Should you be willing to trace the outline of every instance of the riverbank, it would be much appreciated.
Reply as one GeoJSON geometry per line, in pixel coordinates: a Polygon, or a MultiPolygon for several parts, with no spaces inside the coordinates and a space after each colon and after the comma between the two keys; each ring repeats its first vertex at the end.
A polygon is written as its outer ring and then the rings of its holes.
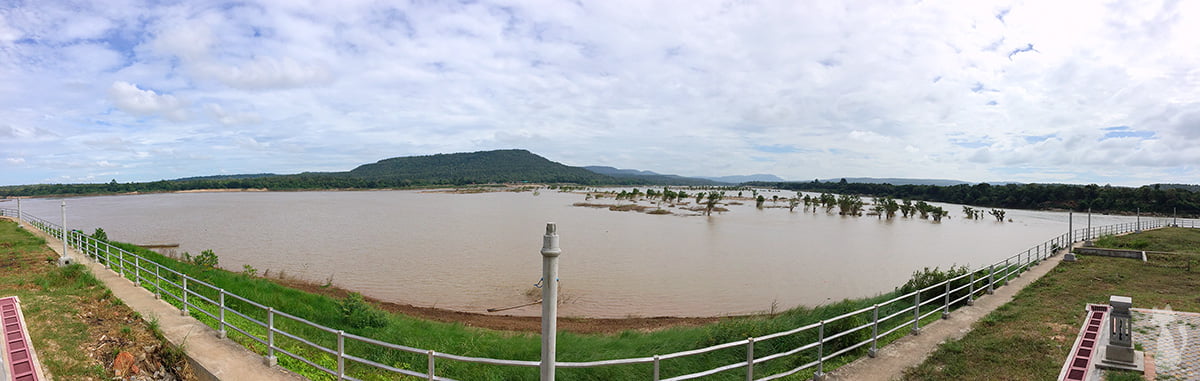
{"type": "MultiPolygon", "coordinates": [[[[1051,272],[1017,294],[1013,301],[1001,307],[972,326],[972,330],[962,338],[945,342],[920,365],[905,372],[902,378],[912,380],[1012,379],[1055,379],[1060,371],[1085,315],[1084,307],[1087,303],[1106,304],[1111,295],[1131,296],[1136,308],[1173,309],[1179,311],[1200,311],[1200,273],[1175,266],[1165,266],[1153,261],[1146,263],[1128,259],[1090,256],[1080,256],[1079,262],[1062,262],[1051,272]]],[[[1142,250],[1170,251],[1172,247],[1200,247],[1200,229],[1165,228],[1112,238],[1117,243],[1148,242],[1142,250]]]]}
{"type": "MultiPolygon", "coordinates": [[[[465,326],[505,331],[537,333],[541,330],[541,317],[475,313],[428,307],[420,307],[407,304],[388,302],[369,297],[364,298],[384,311],[420,319],[448,323],[457,323],[465,326]]],[[[627,331],[634,331],[644,333],[679,327],[698,327],[716,323],[723,319],[731,319],[761,317],[770,315],[745,315],[741,316],[707,317],[677,317],[663,316],[659,317],[606,319],[598,318],[560,318],[557,325],[559,331],[586,334],[617,334],[627,331]]],[[[264,278],[276,284],[314,294],[340,299],[347,297],[352,292],[335,286],[325,286],[292,279],[264,278]]]]}

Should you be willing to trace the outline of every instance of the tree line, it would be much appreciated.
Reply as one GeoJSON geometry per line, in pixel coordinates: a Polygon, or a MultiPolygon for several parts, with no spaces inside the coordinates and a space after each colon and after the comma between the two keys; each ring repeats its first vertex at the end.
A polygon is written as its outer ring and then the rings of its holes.
{"type": "Polygon", "coordinates": [[[1194,216],[1200,213],[1200,192],[1193,192],[1177,187],[1144,186],[1138,188],[1091,185],[1041,184],[1011,184],[995,186],[988,184],[942,186],[930,185],[903,185],[838,182],[821,182],[815,180],[811,182],[754,182],[745,185],[800,191],[863,195],[901,199],[913,199],[979,206],[1024,209],[1059,209],[1081,211],[1089,209],[1099,213],[1133,213],[1137,211],[1167,215],[1178,212],[1180,216],[1194,216]]]}

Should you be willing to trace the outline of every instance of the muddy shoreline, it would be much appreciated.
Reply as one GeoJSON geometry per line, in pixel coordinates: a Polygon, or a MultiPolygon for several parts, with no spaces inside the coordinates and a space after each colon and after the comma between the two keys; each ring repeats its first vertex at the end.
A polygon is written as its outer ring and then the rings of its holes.
{"type": "MultiPolygon", "coordinates": [[[[421,319],[451,323],[460,323],[466,326],[508,331],[537,333],[541,330],[541,317],[519,316],[465,312],[382,301],[376,298],[366,297],[364,298],[387,311],[421,319]]],[[[675,327],[694,327],[714,323],[724,319],[737,318],[736,316],[724,317],[667,317],[628,318],[609,319],[605,318],[558,318],[558,331],[591,334],[615,334],[630,330],[646,332],[675,327]]],[[[280,285],[312,293],[338,298],[343,298],[351,292],[334,286],[326,287],[302,281],[289,279],[265,278],[280,285]]]]}

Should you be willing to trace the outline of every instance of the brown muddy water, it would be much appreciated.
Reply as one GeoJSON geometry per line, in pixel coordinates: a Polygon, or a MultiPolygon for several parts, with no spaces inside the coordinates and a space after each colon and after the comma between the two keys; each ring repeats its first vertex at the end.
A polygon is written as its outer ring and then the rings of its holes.
{"type": "MultiPolygon", "coordinates": [[[[142,244],[178,243],[180,253],[214,249],[223,268],[240,271],[244,265],[321,284],[332,278],[333,284],[387,301],[473,312],[525,303],[541,273],[540,249],[545,222],[556,222],[561,239],[560,288],[566,302],[559,311],[562,316],[594,317],[707,316],[744,314],[878,295],[904,283],[914,271],[926,267],[957,265],[983,266],[1025,250],[1067,230],[1066,213],[1008,210],[1012,223],[964,219],[959,205],[940,204],[954,217],[939,223],[914,218],[889,220],[872,216],[850,217],[777,208],[756,209],[751,200],[714,216],[655,215],[571,206],[584,200],[585,195],[542,190],[540,194],[503,192],[475,194],[457,194],[410,191],[188,193],[68,198],[68,227],[91,233],[96,226],[104,228],[111,239],[142,244]]],[[[26,212],[58,223],[60,199],[32,199],[21,202],[26,212]]],[[[1093,225],[1132,221],[1132,217],[1093,216],[1093,225]]],[[[504,312],[517,315],[538,315],[541,308],[534,306],[504,312]]],[[[1076,229],[1085,226],[1085,216],[1076,213],[1076,229]]],[[[0,207],[13,208],[15,203],[7,200],[0,207]]],[[[614,203],[610,198],[593,202],[614,203]]]]}

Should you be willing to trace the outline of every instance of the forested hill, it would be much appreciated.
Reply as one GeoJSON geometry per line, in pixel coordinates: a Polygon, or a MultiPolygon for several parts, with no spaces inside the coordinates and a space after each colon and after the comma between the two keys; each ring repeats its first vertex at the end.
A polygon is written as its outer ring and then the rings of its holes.
{"type": "Polygon", "coordinates": [[[48,184],[0,186],[0,197],[62,195],[108,194],[135,192],[158,192],[203,189],[257,189],[280,190],[363,189],[427,187],[498,183],[570,183],[584,185],[676,185],[667,179],[617,178],[554,162],[525,150],[500,150],[475,152],[392,158],[364,165],[347,172],[308,172],[290,175],[256,174],[200,177],[139,183],[120,183],[116,182],[89,184],[48,184]]]}
{"type": "Polygon", "coordinates": [[[550,160],[525,150],[516,149],[404,157],[385,159],[375,163],[362,165],[342,175],[356,178],[380,181],[403,181],[418,184],[466,184],[520,182],[596,184],[616,183],[614,178],[589,171],[583,168],[567,166],[550,160]]]}
{"type": "Polygon", "coordinates": [[[812,182],[748,183],[752,186],[764,186],[790,190],[852,194],[953,203],[976,206],[1030,209],[1058,209],[1084,211],[1091,207],[1094,212],[1133,213],[1137,211],[1167,215],[1178,212],[1180,216],[1200,216],[1200,192],[1194,192],[1179,188],[1170,188],[1159,186],[1143,186],[1138,188],[1090,185],[1042,184],[1011,184],[996,186],[985,183],[973,185],[962,184],[950,186],[873,184],[846,182],[812,182]]]}

